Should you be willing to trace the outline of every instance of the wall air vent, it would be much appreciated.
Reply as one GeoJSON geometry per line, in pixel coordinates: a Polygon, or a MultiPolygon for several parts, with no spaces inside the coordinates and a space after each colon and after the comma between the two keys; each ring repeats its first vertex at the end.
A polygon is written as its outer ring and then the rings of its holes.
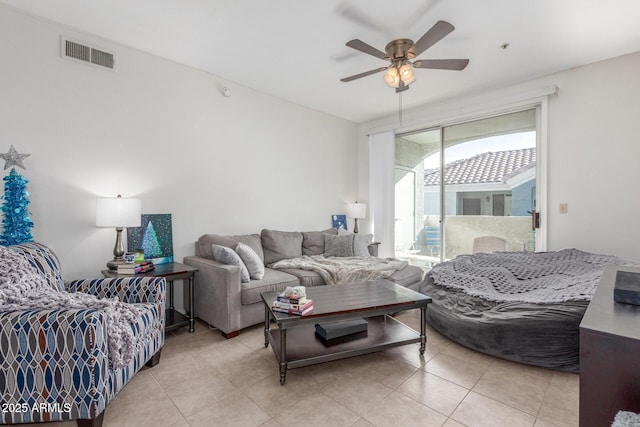
{"type": "Polygon", "coordinates": [[[113,70],[115,65],[115,61],[114,54],[101,49],[98,49],[62,36],[61,39],[61,55],[63,58],[95,65],[113,70]]]}

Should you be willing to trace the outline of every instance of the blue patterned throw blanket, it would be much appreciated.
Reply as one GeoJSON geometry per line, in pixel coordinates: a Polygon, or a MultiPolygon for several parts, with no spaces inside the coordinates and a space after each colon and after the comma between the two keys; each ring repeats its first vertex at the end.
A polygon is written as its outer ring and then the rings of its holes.
{"type": "Polygon", "coordinates": [[[623,259],[618,257],[585,252],[575,249],[566,249],[561,251],[540,253],[522,252],[505,252],[483,253],[459,256],[452,260],[438,264],[429,273],[435,285],[462,291],[466,294],[497,302],[521,302],[539,304],[560,303],[572,301],[590,301],[607,265],[640,267],[640,263],[623,259]]]}
{"type": "Polygon", "coordinates": [[[131,325],[140,316],[144,309],[131,304],[123,303],[115,299],[100,299],[90,294],[61,292],[51,287],[45,279],[41,277],[21,255],[0,245],[0,313],[20,311],[74,309],[95,309],[104,312],[106,317],[108,357],[112,368],[119,368],[127,366],[137,352],[137,344],[131,325]]]}

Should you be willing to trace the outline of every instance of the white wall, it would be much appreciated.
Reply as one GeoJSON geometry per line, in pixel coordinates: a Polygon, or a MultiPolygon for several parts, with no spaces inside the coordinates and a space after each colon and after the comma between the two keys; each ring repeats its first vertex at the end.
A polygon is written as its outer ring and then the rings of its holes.
{"type": "Polygon", "coordinates": [[[145,53],[0,7],[0,150],[5,154],[12,143],[19,152],[32,154],[25,161],[26,170],[17,169],[28,180],[34,239],[52,247],[61,259],[65,278],[97,277],[112,254],[116,231],[95,228],[95,196],[134,196],[142,199],[143,213],[170,213],[173,217],[174,254],[177,261],[193,253],[193,242],[203,233],[259,233],[262,228],[293,230],[325,229],[331,226],[330,214],[344,212],[344,203],[357,199],[357,124],[292,104],[202,72],[145,53]],[[60,33],[117,53],[115,73],[59,58],[60,33]],[[232,92],[230,99],[220,95],[220,86],[228,86],[232,92]]]}
{"type": "Polygon", "coordinates": [[[640,86],[640,52],[606,61],[577,68],[512,86],[492,90],[453,100],[445,104],[424,106],[416,110],[403,112],[403,124],[397,123],[397,115],[362,124],[360,128],[359,147],[360,153],[359,164],[361,168],[359,187],[361,198],[368,193],[367,134],[378,129],[413,129],[442,120],[452,121],[482,109],[484,105],[497,112],[501,103],[508,109],[514,99],[525,97],[541,88],[557,84],[559,93],[549,97],[548,109],[547,219],[548,223],[547,250],[554,250],[572,247],[584,250],[640,260],[640,200],[638,188],[640,181],[640,134],[638,130],[640,86]],[[568,203],[568,215],[559,215],[559,203],[568,203]]]}
{"type": "Polygon", "coordinates": [[[549,128],[549,244],[551,249],[571,247],[640,260],[640,188],[640,135],[639,131],[640,109],[638,102],[640,95],[640,52],[562,73],[553,77],[560,88],[559,95],[550,101],[549,128]],[[559,215],[559,203],[568,203],[568,215],[559,215]]]}

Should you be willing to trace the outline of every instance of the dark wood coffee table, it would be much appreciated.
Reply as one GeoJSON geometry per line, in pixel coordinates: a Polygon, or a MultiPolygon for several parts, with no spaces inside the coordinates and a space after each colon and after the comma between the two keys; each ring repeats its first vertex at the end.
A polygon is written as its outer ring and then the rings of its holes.
{"type": "Polygon", "coordinates": [[[430,297],[411,290],[387,280],[370,281],[338,285],[330,285],[306,288],[308,298],[313,300],[313,311],[305,316],[297,316],[271,311],[271,303],[277,298],[278,292],[267,292],[262,294],[262,299],[265,306],[265,348],[270,344],[279,363],[280,375],[280,382],[283,386],[286,381],[286,373],[289,369],[361,355],[411,343],[420,343],[420,354],[424,354],[426,342],[425,327],[427,305],[433,301],[430,297]],[[327,347],[315,336],[315,324],[342,320],[366,318],[368,325],[367,337],[327,347]],[[414,308],[421,309],[419,333],[389,315],[414,308]],[[271,319],[278,325],[278,329],[271,330],[271,319]]]}

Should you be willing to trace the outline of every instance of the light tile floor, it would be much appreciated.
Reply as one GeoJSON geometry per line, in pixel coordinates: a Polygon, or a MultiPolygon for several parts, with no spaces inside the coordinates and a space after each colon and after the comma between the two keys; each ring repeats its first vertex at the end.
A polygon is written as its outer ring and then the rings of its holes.
{"type": "MultiPolygon", "coordinates": [[[[189,334],[185,328],[167,334],[160,365],[140,371],[105,410],[104,426],[261,426],[268,427],[298,425],[313,426],[492,426],[536,426],[578,426],[578,394],[579,376],[505,361],[464,348],[429,328],[427,350],[421,358],[417,343],[363,356],[288,371],[286,386],[280,386],[277,363],[271,348],[264,348],[263,327],[259,325],[243,330],[238,337],[228,340],[202,322],[197,322],[195,333],[189,334]]],[[[419,310],[400,313],[398,319],[417,329],[419,324],[419,310]]],[[[51,426],[72,426],[76,423],[58,423],[51,426]]]]}

